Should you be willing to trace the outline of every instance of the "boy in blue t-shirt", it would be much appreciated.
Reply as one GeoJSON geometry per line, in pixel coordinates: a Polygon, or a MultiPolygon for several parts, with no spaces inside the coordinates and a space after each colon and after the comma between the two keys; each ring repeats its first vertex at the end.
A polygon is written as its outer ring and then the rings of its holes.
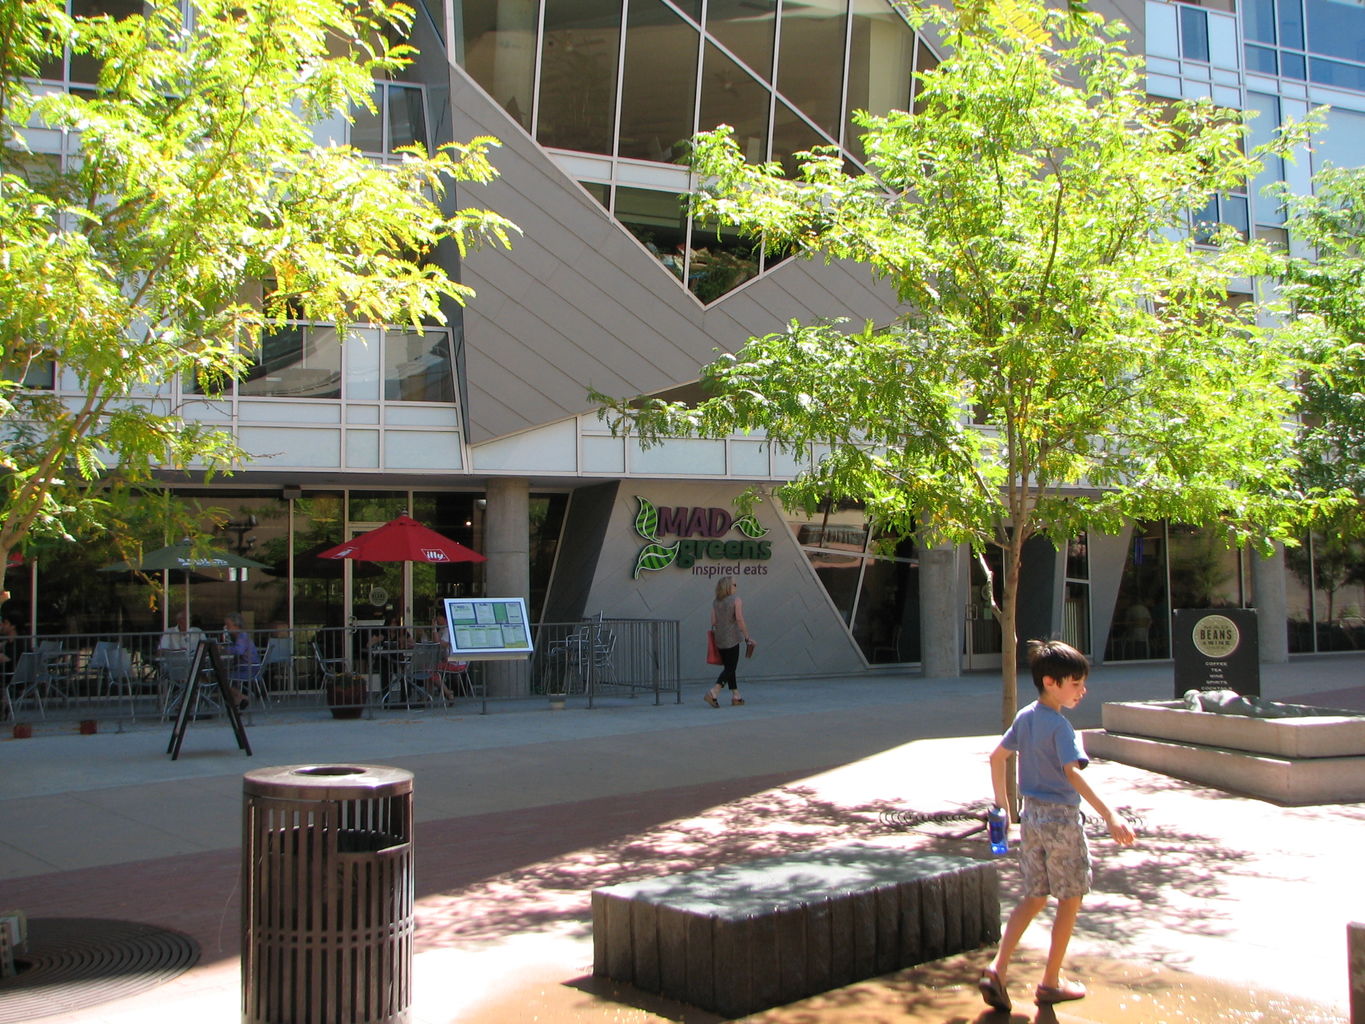
{"type": "Polygon", "coordinates": [[[1124,846],[1134,843],[1133,829],[1113,813],[1080,775],[1089,762],[1076,732],[1061,712],[1077,705],[1085,695],[1089,663],[1084,654],[1059,640],[1029,642],[1029,662],[1040,699],[1021,710],[990,757],[996,807],[1007,806],[1006,776],[1009,756],[1017,751],[1019,791],[1022,797],[1020,861],[1024,896],[1007,921],[996,956],[978,981],[985,1002],[999,1011],[1012,1009],[1005,981],[1010,958],[1027,927],[1052,896],[1058,900],[1047,963],[1034,999],[1040,1005],[1084,998],[1087,990],[1079,983],[1061,979],[1061,968],[1083,897],[1090,887],[1089,853],[1078,808],[1082,798],[1103,817],[1115,842],[1124,846]]]}

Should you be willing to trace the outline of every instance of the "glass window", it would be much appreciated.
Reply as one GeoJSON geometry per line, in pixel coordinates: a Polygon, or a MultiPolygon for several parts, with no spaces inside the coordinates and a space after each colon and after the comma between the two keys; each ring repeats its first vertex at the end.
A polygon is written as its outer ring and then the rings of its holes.
{"type": "MultiPolygon", "coordinates": [[[[287,547],[281,543],[267,544],[259,560],[272,564],[272,573],[282,578],[292,572],[295,628],[311,629],[338,628],[345,624],[346,616],[343,585],[345,563],[341,561],[318,559],[316,553],[345,540],[344,498],[342,492],[309,491],[293,502],[293,558],[291,567],[287,547]]],[[[328,656],[341,655],[342,633],[327,633],[322,641],[328,656]]],[[[364,563],[352,563],[353,570],[364,563]]]]}
{"type": "Polygon", "coordinates": [[[776,0],[711,0],[707,6],[706,29],[718,41],[766,82],[772,81],[776,19],[776,0]]]}
{"type": "MultiPolygon", "coordinates": [[[[145,8],[142,0],[71,0],[71,16],[78,18],[88,18],[107,15],[116,20],[121,20],[131,15],[142,14],[145,8]]],[[[88,55],[72,53],[70,64],[70,81],[93,84],[97,82],[101,62],[88,55]]]]}
{"type": "Polygon", "coordinates": [[[1168,529],[1170,585],[1173,609],[1192,608],[1244,607],[1246,590],[1241,550],[1231,548],[1213,532],[1172,523],[1168,529]]]}
{"type": "Polygon", "coordinates": [[[547,0],[545,5],[541,79],[539,85],[540,106],[537,115],[537,137],[544,146],[611,155],[613,143],[621,6],[619,0],[547,0]]]}
{"type": "Polygon", "coordinates": [[[1302,54],[1289,52],[1282,52],[1280,56],[1281,73],[1284,78],[1302,81],[1307,79],[1307,71],[1305,58],[1302,54]]]}
{"type": "MultiPolygon", "coordinates": [[[[1299,581],[1301,590],[1311,587],[1312,634],[1316,647],[1308,647],[1300,640],[1300,649],[1324,651],[1358,650],[1365,645],[1365,542],[1335,536],[1313,535],[1310,546],[1286,549],[1286,565],[1290,575],[1299,581]]],[[[1294,606],[1291,600],[1291,639],[1294,635],[1294,606]]]]}
{"type": "Polygon", "coordinates": [[[1316,83],[1365,92],[1365,67],[1317,58],[1309,58],[1309,78],[1316,83]]]}
{"type": "Polygon", "coordinates": [[[622,186],[617,186],[615,216],[650,252],[681,281],[684,275],[686,251],[686,213],[681,199],[672,193],[622,186]]]}
{"type": "Polygon", "coordinates": [[[1278,61],[1276,51],[1267,47],[1247,45],[1245,49],[1246,66],[1248,71],[1258,73],[1274,75],[1278,74],[1278,61]]]}
{"type": "Polygon", "coordinates": [[[1354,167],[1365,166],[1365,114],[1334,107],[1325,112],[1326,129],[1314,137],[1314,171],[1319,170],[1323,161],[1329,161],[1340,167],[1354,167]]]}
{"type": "Polygon", "coordinates": [[[794,154],[809,150],[818,145],[829,145],[832,140],[822,136],[794,110],[779,100],[776,105],[774,120],[773,142],[771,159],[781,162],[787,175],[794,177],[797,172],[797,161],[794,154]]]}
{"type": "Polygon", "coordinates": [[[452,404],[456,400],[448,332],[442,330],[418,331],[391,328],[385,331],[384,341],[385,399],[391,401],[436,402],[452,404]]]}
{"type": "MultiPolygon", "coordinates": [[[[1307,0],[1306,7],[1308,30],[1308,49],[1315,53],[1338,57],[1354,61],[1365,61],[1365,9],[1358,4],[1341,2],[1337,0],[1307,0]]],[[[1302,42],[1295,43],[1287,40],[1285,45],[1302,46],[1302,42]]],[[[1290,0],[1281,0],[1288,7],[1290,0]]]]}
{"type": "Polygon", "coordinates": [[[1186,4],[1180,4],[1181,55],[1186,59],[1208,62],[1210,57],[1207,18],[1206,12],[1201,8],[1186,4]]]}
{"type": "Polygon", "coordinates": [[[741,236],[737,230],[726,227],[718,230],[695,224],[693,234],[693,246],[688,259],[688,288],[704,303],[711,303],[756,275],[759,269],[759,246],[751,240],[741,236]]]}
{"type": "Polygon", "coordinates": [[[580,181],[579,184],[595,199],[605,208],[610,208],[610,186],[603,183],[580,181]]]}
{"type": "Polygon", "coordinates": [[[700,130],[709,130],[726,123],[735,129],[734,137],[746,159],[753,163],[767,160],[768,126],[770,92],[713,45],[708,43],[706,47],[699,120],[700,130]]]}
{"type": "Polygon", "coordinates": [[[1090,585],[1084,582],[1068,581],[1065,585],[1063,610],[1062,639],[1083,653],[1089,655],[1091,651],[1090,606],[1090,585]]]}
{"type": "Polygon", "coordinates": [[[1170,656],[1169,632],[1170,604],[1168,600],[1165,531],[1163,523],[1142,521],[1135,524],[1127,558],[1122,574],[1104,660],[1164,659],[1170,656]]]}
{"type": "Polygon", "coordinates": [[[383,118],[385,107],[382,83],[375,83],[372,101],[376,104],[373,112],[362,106],[353,106],[352,111],[352,121],[349,136],[351,146],[365,153],[384,154],[383,118]]]}
{"type": "Polygon", "coordinates": [[[1279,17],[1278,22],[1279,42],[1281,46],[1297,49],[1305,49],[1304,24],[1303,14],[1299,0],[1277,0],[1279,17]]]}
{"type": "Polygon", "coordinates": [[[893,109],[906,109],[910,100],[910,88],[915,56],[915,35],[903,19],[882,0],[853,0],[845,122],[845,148],[860,160],[866,158],[860,139],[862,130],[852,122],[852,113],[861,109],[880,116],[893,109]]]}
{"type": "MultiPolygon", "coordinates": [[[[1266,188],[1272,184],[1283,180],[1285,171],[1283,159],[1274,155],[1262,157],[1262,168],[1253,181],[1251,187],[1251,192],[1254,197],[1257,224],[1278,224],[1283,222],[1283,211],[1280,204],[1267,195],[1266,188]]],[[[1278,97],[1264,94],[1247,93],[1247,109],[1257,113],[1250,119],[1248,145],[1253,148],[1271,142],[1280,123],[1280,107],[1278,97]]]]}
{"type": "Polygon", "coordinates": [[[417,144],[427,147],[428,139],[424,115],[423,92],[419,87],[391,84],[387,86],[388,140],[387,151],[391,152],[400,147],[417,144]]]}
{"type": "Polygon", "coordinates": [[[694,132],[696,81],[700,33],[658,0],[630,0],[624,61],[619,156],[663,162],[677,162],[686,154],[685,144],[694,132]]]}
{"type": "Polygon", "coordinates": [[[1316,649],[1312,605],[1312,562],[1310,540],[1304,537],[1299,546],[1285,547],[1286,581],[1286,601],[1288,625],[1288,648],[1291,653],[1313,653],[1316,649]]]}
{"type": "Polygon", "coordinates": [[[1242,9],[1245,36],[1247,40],[1272,44],[1277,43],[1275,7],[1274,0],[1245,0],[1242,9]]]}
{"type": "Polygon", "coordinates": [[[260,351],[246,375],[238,384],[239,393],[244,396],[262,397],[338,399],[341,395],[341,347],[332,328],[291,325],[263,336],[260,351]]]}
{"type": "MultiPolygon", "coordinates": [[[[476,595],[483,591],[484,563],[453,562],[449,563],[414,563],[412,567],[413,625],[419,629],[430,626],[443,599],[476,595]]],[[[484,508],[481,494],[466,492],[428,493],[417,492],[413,496],[413,517],[435,531],[481,553],[485,549],[484,508]]]]}
{"type": "Polygon", "coordinates": [[[778,91],[833,139],[838,139],[842,96],[842,74],[846,24],[847,0],[826,4],[784,3],[782,10],[777,82],[778,91]]]}
{"type": "Polygon", "coordinates": [[[1076,580],[1085,580],[1089,578],[1088,552],[1088,534],[1083,532],[1076,537],[1071,539],[1067,544],[1066,578],[1076,580]]]}
{"type": "Polygon", "coordinates": [[[465,0],[454,5],[456,24],[455,52],[462,65],[487,93],[526,129],[530,130],[535,66],[538,5],[530,0],[465,0]]]}
{"type": "Polygon", "coordinates": [[[864,559],[852,634],[868,661],[874,664],[920,661],[919,604],[919,566],[913,559],[914,544],[906,539],[897,550],[897,559],[864,559]]]}

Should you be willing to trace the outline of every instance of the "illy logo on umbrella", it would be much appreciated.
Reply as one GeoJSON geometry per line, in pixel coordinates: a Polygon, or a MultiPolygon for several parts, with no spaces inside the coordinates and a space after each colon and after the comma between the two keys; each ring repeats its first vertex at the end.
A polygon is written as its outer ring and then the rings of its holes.
{"type": "Polygon", "coordinates": [[[423,557],[430,562],[442,562],[449,561],[447,554],[443,550],[431,548],[427,548],[422,550],[423,557]]]}

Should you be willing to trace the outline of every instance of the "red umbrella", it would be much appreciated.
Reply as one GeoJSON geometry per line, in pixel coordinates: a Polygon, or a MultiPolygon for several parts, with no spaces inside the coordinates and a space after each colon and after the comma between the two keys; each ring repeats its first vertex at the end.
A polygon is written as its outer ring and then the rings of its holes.
{"type": "Polygon", "coordinates": [[[401,515],[382,526],[319,553],[316,557],[334,559],[354,559],[364,561],[409,561],[431,563],[444,563],[464,561],[481,562],[486,560],[485,556],[422,525],[407,515],[401,515]]]}

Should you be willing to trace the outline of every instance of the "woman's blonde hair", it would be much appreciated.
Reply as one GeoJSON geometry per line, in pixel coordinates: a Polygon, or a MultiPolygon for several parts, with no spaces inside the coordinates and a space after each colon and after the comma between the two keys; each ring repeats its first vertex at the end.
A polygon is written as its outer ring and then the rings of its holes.
{"type": "Polygon", "coordinates": [[[724,576],[717,580],[715,591],[715,600],[719,601],[727,596],[737,588],[737,582],[733,576],[724,576]]]}

